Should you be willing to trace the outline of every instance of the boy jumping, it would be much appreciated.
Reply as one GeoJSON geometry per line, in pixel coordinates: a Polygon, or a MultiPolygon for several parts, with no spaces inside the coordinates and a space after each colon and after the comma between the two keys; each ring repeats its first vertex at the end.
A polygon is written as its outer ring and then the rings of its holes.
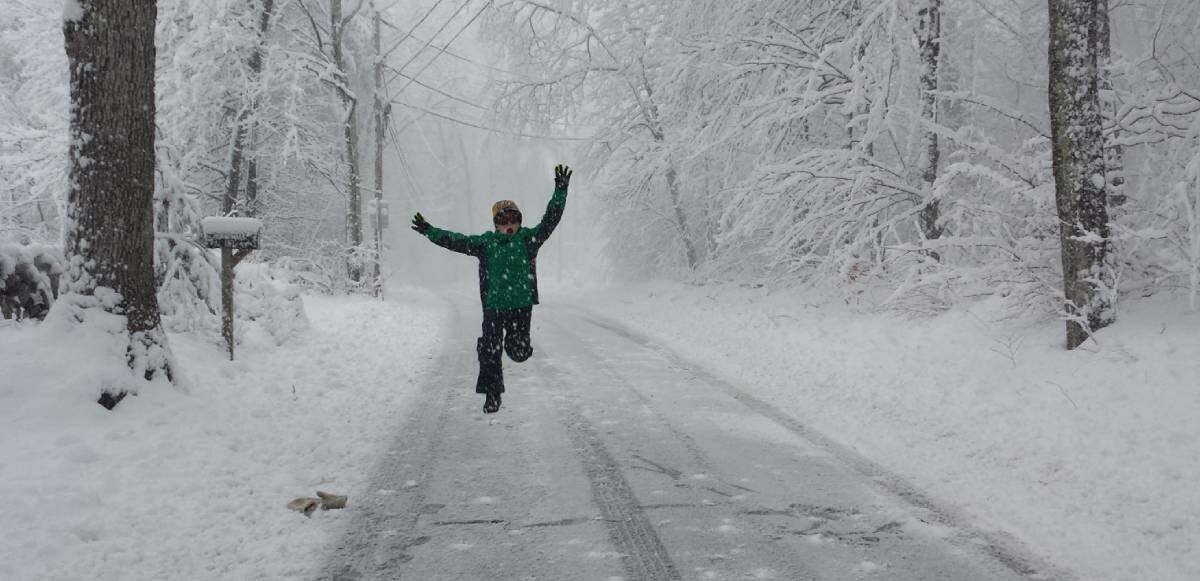
{"type": "Polygon", "coordinates": [[[514,362],[523,362],[532,355],[530,332],[532,306],[539,303],[536,273],[536,258],[540,249],[561,220],[572,172],[568,167],[559,164],[555,169],[555,189],[541,222],[532,228],[522,228],[522,214],[514,202],[507,200],[498,201],[491,207],[495,230],[478,235],[466,235],[432,227],[419,212],[412,219],[412,228],[436,244],[453,251],[476,257],[479,261],[480,296],[483,308],[482,336],[476,341],[479,367],[476,393],[485,395],[484,413],[495,413],[501,407],[501,395],[504,391],[501,354],[503,350],[514,362]]]}

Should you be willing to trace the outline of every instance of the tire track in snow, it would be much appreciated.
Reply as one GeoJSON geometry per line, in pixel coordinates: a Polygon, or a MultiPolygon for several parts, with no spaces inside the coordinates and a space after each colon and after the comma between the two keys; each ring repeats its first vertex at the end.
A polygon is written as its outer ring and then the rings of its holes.
{"type": "Polygon", "coordinates": [[[748,408],[818,447],[823,448],[887,492],[914,507],[925,511],[933,521],[961,532],[972,547],[981,550],[1004,567],[1022,577],[1041,580],[1075,581],[1075,576],[1028,554],[1020,545],[1020,541],[1002,532],[984,532],[972,527],[970,523],[937,503],[912,483],[803,424],[785,412],[763,400],[745,392],[729,382],[697,365],[682,355],[648,337],[582,308],[572,305],[565,308],[573,312],[575,318],[660,356],[674,365],[691,372],[700,380],[723,389],[734,399],[748,408]]]}
{"type": "MultiPolygon", "coordinates": [[[[568,353],[591,354],[586,361],[587,369],[635,399],[679,448],[688,459],[669,454],[661,447],[637,447],[638,453],[629,455],[636,462],[629,465],[629,469],[639,469],[657,473],[670,480],[674,487],[715,494],[724,498],[716,501],[699,498],[695,503],[664,503],[639,505],[640,510],[676,509],[709,510],[719,505],[736,506],[730,499],[742,493],[758,494],[755,490],[731,482],[695,439],[658,408],[661,403],[646,395],[629,376],[630,371],[609,358],[597,353],[594,345],[584,339],[577,326],[565,324],[560,318],[543,317],[543,324],[548,326],[555,344],[567,347],[568,353]],[[717,486],[707,486],[693,482],[679,469],[650,459],[643,455],[656,453],[687,464],[688,473],[698,473],[707,477],[703,482],[711,481],[717,486]]],[[[785,571],[783,579],[818,579],[817,574],[807,568],[801,558],[774,563],[776,572],[785,571]]],[[[770,538],[775,533],[769,524],[745,521],[741,525],[752,525],[749,529],[762,538],[770,538]]],[[[686,569],[699,563],[686,557],[679,565],[686,569]]],[[[686,544],[674,547],[687,553],[694,550],[686,544]]],[[[679,371],[690,371],[691,367],[680,367],[679,371]]],[[[759,567],[765,571],[772,567],[759,567]]],[[[696,568],[694,575],[702,570],[696,568]]]]}
{"type": "MultiPolygon", "coordinates": [[[[720,485],[742,492],[756,492],[751,489],[730,482],[722,476],[708,456],[695,441],[657,408],[655,402],[636,387],[624,370],[605,359],[597,357],[592,363],[603,370],[606,378],[616,382],[642,405],[672,437],[682,445],[689,455],[691,460],[700,473],[712,475],[720,485]]],[[[564,339],[572,341],[579,346],[579,352],[591,352],[592,348],[577,336],[573,330],[557,321],[552,321],[548,324],[554,327],[560,341],[564,339]]],[[[634,454],[635,459],[650,466],[649,470],[661,473],[674,481],[681,481],[682,472],[634,454]]],[[[705,489],[727,498],[735,494],[709,487],[705,489]]]]}
{"type": "MultiPolygon", "coordinates": [[[[561,421],[566,428],[592,489],[593,498],[608,529],[611,542],[619,553],[629,581],[673,581],[682,579],[659,537],[640,506],[631,487],[622,474],[620,467],[604,445],[597,431],[577,407],[564,402],[558,409],[561,421]]],[[[566,375],[552,364],[542,360],[537,363],[547,377],[561,385],[567,381],[566,375]]]]}

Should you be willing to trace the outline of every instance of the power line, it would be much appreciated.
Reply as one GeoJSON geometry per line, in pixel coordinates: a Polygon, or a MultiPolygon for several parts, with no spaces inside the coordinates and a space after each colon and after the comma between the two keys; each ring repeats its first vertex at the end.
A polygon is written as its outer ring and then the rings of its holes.
{"type": "MultiPolygon", "coordinates": [[[[397,158],[403,171],[413,190],[423,199],[427,199],[420,185],[416,182],[415,178],[399,144],[395,129],[390,123],[388,129],[392,145],[396,152],[397,158]]],[[[417,206],[415,201],[411,192],[406,192],[406,196],[413,207],[417,206]]]]}
{"type": "MultiPolygon", "coordinates": [[[[381,55],[385,57],[393,52],[407,39],[411,38],[423,43],[422,49],[431,46],[440,50],[450,57],[475,66],[514,77],[528,79],[528,75],[501,68],[469,58],[453,51],[442,45],[433,45],[433,37],[427,40],[415,34],[415,30],[421,25],[444,0],[439,1],[391,48],[381,55]]],[[[397,27],[384,19],[383,23],[392,28],[401,30],[397,27]]]]}
{"type": "Polygon", "coordinates": [[[437,0],[435,3],[407,33],[397,41],[395,45],[387,51],[381,54],[380,59],[385,58],[398,48],[406,39],[412,37],[416,29],[441,5],[444,0],[437,0]]]}
{"type": "MultiPolygon", "coordinates": [[[[406,84],[396,92],[400,94],[410,85],[426,70],[433,64],[440,55],[444,53],[446,49],[482,15],[484,11],[492,5],[493,0],[489,0],[484,5],[444,46],[440,48],[438,53],[433,56],[419,71],[412,76],[406,84]]],[[[398,78],[399,70],[398,75],[392,79],[398,78]]],[[[468,3],[472,0],[467,0],[468,3]]]]}
{"type": "MultiPolygon", "coordinates": [[[[488,110],[488,108],[458,96],[451,94],[420,81],[418,77],[423,73],[443,54],[449,54],[455,58],[481,67],[519,77],[526,76],[501,69],[463,57],[449,51],[449,47],[493,4],[495,0],[488,0],[454,36],[444,44],[436,47],[439,51],[412,76],[404,75],[403,69],[414,61],[424,49],[432,45],[433,41],[472,0],[466,0],[451,16],[422,46],[408,61],[398,69],[392,69],[396,74],[385,84],[385,88],[398,78],[403,77],[409,81],[394,94],[401,94],[414,83],[448,98],[482,110],[488,110]]],[[[433,116],[462,125],[494,133],[526,138],[559,141],[587,141],[591,138],[571,137],[558,137],[514,132],[485,126],[452,117],[418,106],[388,97],[389,102],[422,111],[433,116]]]]}
{"type": "MultiPolygon", "coordinates": [[[[427,48],[438,35],[450,25],[460,12],[474,0],[465,0],[420,49],[417,50],[408,60],[397,69],[397,74],[418,58],[421,53],[427,48]]],[[[385,83],[384,88],[390,85],[399,75],[393,77],[385,83]]]]}
{"type": "MultiPolygon", "coordinates": [[[[530,79],[529,75],[504,69],[463,56],[453,51],[448,50],[448,47],[440,47],[435,45],[434,48],[439,48],[443,50],[446,55],[466,63],[471,64],[484,69],[523,79],[530,79]]],[[[421,38],[414,35],[413,37],[420,42],[421,38]]]]}
{"type": "Polygon", "coordinates": [[[400,101],[393,101],[393,103],[407,107],[441,119],[465,126],[470,127],[489,132],[523,138],[536,139],[551,141],[589,141],[593,138],[587,137],[583,137],[551,136],[516,132],[485,126],[439,113],[430,109],[400,101]]]}
{"type": "Polygon", "coordinates": [[[483,110],[487,110],[488,108],[461,97],[456,96],[438,88],[434,87],[407,75],[405,75],[397,71],[397,75],[401,76],[414,82],[418,85],[438,94],[446,97],[452,100],[483,110]]]}

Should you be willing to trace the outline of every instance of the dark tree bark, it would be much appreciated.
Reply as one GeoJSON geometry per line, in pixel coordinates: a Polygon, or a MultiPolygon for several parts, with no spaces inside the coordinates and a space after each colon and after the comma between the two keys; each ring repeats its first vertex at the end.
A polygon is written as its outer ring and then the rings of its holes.
{"type": "MultiPolygon", "coordinates": [[[[919,25],[917,33],[921,64],[922,118],[926,123],[933,124],[937,122],[937,101],[936,92],[939,88],[938,76],[941,48],[941,14],[942,0],[926,0],[926,5],[918,11],[919,25]]],[[[924,136],[926,156],[922,179],[926,189],[932,195],[934,184],[938,176],[940,153],[938,134],[933,129],[926,129],[924,136]]],[[[920,226],[923,234],[927,240],[935,240],[941,237],[943,232],[938,223],[940,215],[939,200],[932,196],[920,213],[920,226]]],[[[935,251],[929,254],[937,261],[940,257],[935,251]]]]}
{"type": "MultiPolygon", "coordinates": [[[[222,206],[223,213],[230,216],[238,205],[241,180],[241,169],[246,153],[246,144],[248,135],[253,135],[254,116],[257,112],[259,100],[256,95],[249,106],[244,106],[239,112],[234,126],[230,151],[230,170],[227,176],[226,191],[222,206]]],[[[247,63],[250,73],[251,84],[255,84],[261,73],[264,59],[266,36],[273,11],[274,0],[262,0],[258,26],[258,39],[247,63]]],[[[248,167],[248,179],[247,190],[253,185],[257,196],[257,166],[248,167]]],[[[255,91],[257,87],[251,86],[248,90],[255,91]]]]}
{"type": "MultiPolygon", "coordinates": [[[[64,22],[65,45],[70,67],[71,110],[67,240],[66,251],[70,264],[64,284],[74,303],[84,309],[98,308],[124,317],[128,334],[127,363],[148,380],[161,373],[172,379],[157,300],[154,268],[155,102],[155,27],[157,8],[154,0],[78,0],[79,14],[68,14],[64,22]]],[[[111,409],[125,395],[121,387],[106,391],[99,402],[111,409]]]]}
{"type": "Polygon", "coordinates": [[[353,281],[358,282],[362,280],[362,264],[356,252],[361,248],[363,237],[360,165],[360,144],[357,119],[357,98],[349,91],[350,75],[346,67],[344,55],[344,30],[362,5],[361,1],[349,15],[343,17],[342,0],[331,0],[330,7],[331,33],[331,43],[334,63],[338,71],[340,84],[338,90],[346,109],[343,129],[349,175],[347,189],[348,205],[346,223],[347,242],[352,251],[347,263],[348,276],[353,281]]]}
{"type": "Polygon", "coordinates": [[[1100,58],[1103,21],[1108,17],[1097,0],[1050,0],[1049,91],[1057,208],[1059,214],[1066,307],[1070,317],[1067,323],[1067,348],[1072,349],[1083,343],[1093,332],[1112,323],[1115,317],[1113,278],[1108,260],[1111,245],[1108,213],[1105,145],[1100,97],[1100,58]]]}
{"type": "Polygon", "coordinates": [[[256,131],[252,128],[250,134],[250,151],[247,157],[247,175],[246,192],[245,215],[248,217],[256,217],[258,213],[258,162],[256,154],[253,150],[256,135],[256,131]]]}
{"type": "Polygon", "coordinates": [[[1114,91],[1111,68],[1113,63],[1111,45],[1111,18],[1109,10],[1110,0],[1098,0],[1101,13],[1099,17],[1099,64],[1101,68],[1100,90],[1102,107],[1105,115],[1112,123],[1113,128],[1106,143],[1106,173],[1109,189],[1107,194],[1110,207],[1120,207],[1127,201],[1126,188],[1126,178],[1124,170],[1124,147],[1116,143],[1121,138],[1121,132],[1115,121],[1118,105],[1114,91]]]}

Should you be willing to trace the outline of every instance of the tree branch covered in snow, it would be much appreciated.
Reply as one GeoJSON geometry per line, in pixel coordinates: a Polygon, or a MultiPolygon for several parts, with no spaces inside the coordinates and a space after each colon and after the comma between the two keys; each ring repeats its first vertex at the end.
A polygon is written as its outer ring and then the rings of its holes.
{"type": "MultiPolygon", "coordinates": [[[[1044,3],[1036,0],[798,0],[672,1],[513,0],[499,3],[488,32],[518,75],[504,80],[494,106],[505,119],[546,130],[564,122],[600,126],[585,153],[593,170],[592,186],[604,203],[613,259],[629,273],[682,269],[690,280],[744,278],[833,287],[855,299],[930,312],[971,297],[1000,296],[1019,312],[1060,313],[1063,297],[1050,159],[1047,61],[1048,25],[1044,3]],[[938,9],[940,33],[929,37],[931,9],[938,9]]],[[[1195,209],[1200,70],[1194,42],[1200,6],[1186,0],[1113,3],[1102,85],[1107,172],[1111,174],[1112,240],[1121,292],[1147,293],[1176,289],[1197,290],[1195,209]]]]}

